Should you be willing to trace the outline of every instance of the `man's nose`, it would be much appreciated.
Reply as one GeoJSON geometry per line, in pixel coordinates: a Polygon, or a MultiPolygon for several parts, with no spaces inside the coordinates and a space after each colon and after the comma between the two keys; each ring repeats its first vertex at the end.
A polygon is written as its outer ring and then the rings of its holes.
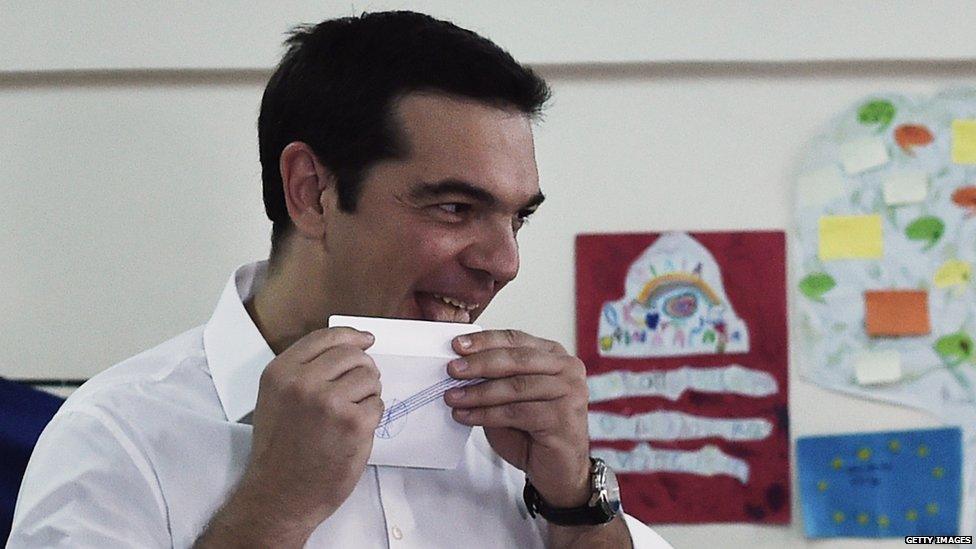
{"type": "Polygon", "coordinates": [[[519,265],[519,254],[517,241],[510,223],[494,223],[490,225],[486,224],[479,228],[474,241],[462,252],[461,261],[465,267],[486,272],[497,282],[506,283],[514,279],[518,273],[519,265]]]}

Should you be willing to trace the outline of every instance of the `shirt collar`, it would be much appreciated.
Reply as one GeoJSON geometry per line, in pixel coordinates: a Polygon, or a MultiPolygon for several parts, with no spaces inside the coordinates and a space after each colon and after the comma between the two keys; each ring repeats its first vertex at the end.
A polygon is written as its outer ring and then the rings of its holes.
{"type": "Polygon", "coordinates": [[[250,414],[256,405],[260,376],[264,369],[275,356],[244,307],[244,302],[251,298],[267,277],[267,260],[241,266],[232,274],[223,291],[212,316],[204,328],[204,347],[210,372],[220,401],[228,420],[238,422],[250,414]]]}

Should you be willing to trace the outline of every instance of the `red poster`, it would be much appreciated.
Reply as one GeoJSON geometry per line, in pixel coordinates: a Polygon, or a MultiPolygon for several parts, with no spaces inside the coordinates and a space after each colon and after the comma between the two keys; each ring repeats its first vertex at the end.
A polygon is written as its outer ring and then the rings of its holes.
{"type": "Polygon", "coordinates": [[[577,351],[587,368],[590,397],[590,433],[593,454],[606,460],[619,474],[624,510],[651,524],[723,522],[789,523],[791,505],[789,463],[785,238],[782,232],[674,233],[579,235],[576,241],[577,351]]]}

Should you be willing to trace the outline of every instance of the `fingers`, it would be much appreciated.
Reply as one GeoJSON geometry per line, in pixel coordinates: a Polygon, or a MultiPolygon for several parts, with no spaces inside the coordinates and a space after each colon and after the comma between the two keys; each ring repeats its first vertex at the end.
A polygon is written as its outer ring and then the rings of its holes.
{"type": "MultiPolygon", "coordinates": [[[[573,356],[562,354],[554,354],[535,347],[509,347],[507,348],[493,348],[453,360],[448,365],[448,373],[457,379],[486,378],[498,378],[524,374],[532,374],[555,375],[563,373],[567,368],[573,368],[578,361],[573,356]]],[[[582,373],[585,377],[585,370],[573,374],[582,373]]]]}
{"type": "Polygon", "coordinates": [[[559,343],[530,335],[518,330],[508,329],[504,330],[489,330],[456,336],[452,342],[452,346],[455,351],[462,356],[493,348],[531,347],[548,353],[565,354],[565,350],[559,343]]]}
{"type": "Polygon", "coordinates": [[[535,346],[489,348],[451,361],[448,366],[449,375],[461,379],[486,378],[481,383],[448,391],[445,395],[445,402],[453,408],[453,416],[459,423],[489,427],[507,427],[529,432],[549,431],[557,432],[577,423],[585,424],[588,396],[585,367],[579,359],[562,352],[553,352],[551,346],[536,339],[535,346]]]}
{"type": "Polygon", "coordinates": [[[371,346],[375,339],[372,334],[347,327],[323,328],[311,332],[292,345],[284,352],[289,354],[291,359],[297,362],[310,362],[327,350],[338,345],[351,345],[363,350],[371,346]]]}
{"type": "Polygon", "coordinates": [[[516,402],[543,401],[553,400],[565,396],[571,392],[572,388],[568,382],[562,378],[546,375],[524,375],[484,381],[478,384],[449,390],[445,395],[445,402],[450,406],[456,408],[467,408],[493,406],[516,402]]]}
{"type": "Polygon", "coordinates": [[[303,373],[316,379],[327,381],[336,380],[352,369],[359,367],[366,367],[374,372],[376,377],[379,378],[379,372],[373,359],[357,346],[343,344],[330,348],[309,362],[300,366],[303,373]]]}
{"type": "Polygon", "coordinates": [[[358,402],[357,405],[366,410],[370,425],[372,429],[375,429],[380,420],[385,407],[383,402],[378,395],[373,395],[358,402]]]}
{"type": "Polygon", "coordinates": [[[453,418],[459,423],[472,426],[512,428],[530,433],[555,432],[560,429],[560,423],[566,420],[556,413],[557,408],[550,405],[546,402],[517,402],[503,405],[475,408],[457,408],[452,411],[453,418]]]}
{"type": "Polygon", "coordinates": [[[382,389],[379,372],[374,366],[361,365],[349,370],[335,380],[335,392],[350,402],[359,403],[371,397],[379,398],[382,389]]]}
{"type": "Polygon", "coordinates": [[[463,424],[490,427],[508,427],[530,432],[559,430],[561,424],[572,424],[571,417],[582,417],[584,426],[588,403],[588,393],[584,375],[565,372],[561,375],[519,375],[487,380],[478,384],[450,390],[445,395],[445,403],[453,409],[452,414],[455,420],[463,424]]]}
{"type": "MultiPolygon", "coordinates": [[[[359,381],[367,379],[378,380],[381,375],[373,360],[360,348],[353,345],[341,344],[328,349],[307,363],[298,363],[282,359],[284,354],[280,355],[262,372],[260,386],[270,393],[284,392],[295,397],[300,397],[306,393],[317,393],[330,392],[329,385],[344,377],[347,373],[360,370],[352,379],[359,381]]],[[[339,398],[344,398],[348,402],[356,402],[371,394],[371,391],[357,391],[353,401],[338,391],[339,398]]]]}

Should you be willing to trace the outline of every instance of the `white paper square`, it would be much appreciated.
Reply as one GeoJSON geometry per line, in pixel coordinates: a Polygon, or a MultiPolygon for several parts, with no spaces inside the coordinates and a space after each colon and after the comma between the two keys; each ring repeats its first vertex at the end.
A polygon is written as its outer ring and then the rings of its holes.
{"type": "Polygon", "coordinates": [[[366,352],[374,361],[381,374],[382,398],[386,408],[381,425],[376,431],[368,464],[375,465],[445,469],[454,469],[463,457],[464,449],[472,428],[456,422],[451,416],[451,410],[443,401],[443,392],[459,383],[447,375],[447,363],[458,356],[451,347],[451,340],[458,335],[481,331],[478,325],[335,315],[329,320],[330,327],[345,326],[371,332],[375,337],[375,342],[366,352]]]}
{"type": "Polygon", "coordinates": [[[837,198],[845,196],[845,181],[838,169],[834,167],[830,167],[806,173],[800,175],[797,180],[797,190],[801,206],[821,206],[837,198]]]}
{"type": "Polygon", "coordinates": [[[901,359],[900,352],[893,350],[865,352],[855,359],[854,365],[856,381],[860,385],[874,385],[897,381],[902,378],[901,359]]]}
{"type": "Polygon", "coordinates": [[[889,161],[888,151],[883,140],[877,137],[867,137],[850,141],[840,146],[840,156],[845,172],[849,174],[857,174],[885,164],[889,161]]]}
{"type": "Polygon", "coordinates": [[[890,174],[883,183],[883,193],[886,204],[894,206],[922,202],[926,199],[929,185],[928,175],[924,172],[918,171],[906,171],[890,174]]]}

